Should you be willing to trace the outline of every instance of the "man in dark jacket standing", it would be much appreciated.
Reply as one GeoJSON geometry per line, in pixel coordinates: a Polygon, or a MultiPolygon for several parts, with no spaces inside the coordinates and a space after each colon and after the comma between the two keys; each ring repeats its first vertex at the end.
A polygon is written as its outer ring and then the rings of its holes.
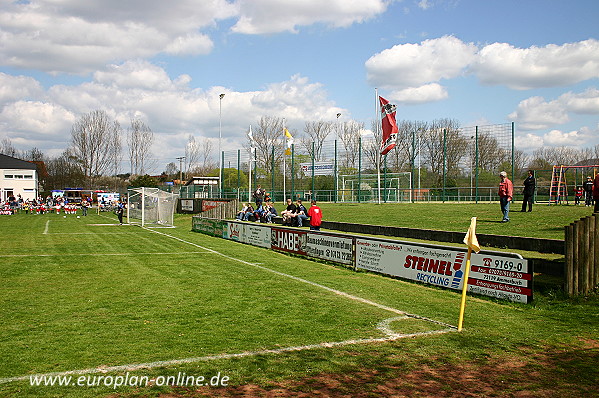
{"type": "Polygon", "coordinates": [[[593,179],[591,176],[587,176],[587,181],[583,184],[583,188],[585,192],[585,206],[590,207],[593,203],[593,188],[594,184],[593,179]]]}
{"type": "Polygon", "coordinates": [[[536,188],[536,181],[534,177],[534,173],[532,170],[528,170],[528,174],[527,178],[523,181],[524,189],[523,191],[524,197],[522,204],[521,212],[525,212],[528,203],[528,212],[532,212],[532,208],[535,188],[536,188]]]}

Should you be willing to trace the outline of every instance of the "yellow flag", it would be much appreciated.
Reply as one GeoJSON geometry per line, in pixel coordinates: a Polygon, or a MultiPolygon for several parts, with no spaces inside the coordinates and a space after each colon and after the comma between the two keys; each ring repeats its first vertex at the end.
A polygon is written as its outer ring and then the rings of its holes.
{"type": "Polygon", "coordinates": [[[470,226],[463,241],[471,250],[477,253],[481,251],[480,246],[477,239],[475,231],[476,229],[476,217],[472,217],[470,226]]]}
{"type": "Polygon", "coordinates": [[[284,129],[284,134],[286,138],[286,146],[285,155],[291,155],[291,148],[294,142],[294,140],[292,136],[289,132],[287,128],[284,129]]]}

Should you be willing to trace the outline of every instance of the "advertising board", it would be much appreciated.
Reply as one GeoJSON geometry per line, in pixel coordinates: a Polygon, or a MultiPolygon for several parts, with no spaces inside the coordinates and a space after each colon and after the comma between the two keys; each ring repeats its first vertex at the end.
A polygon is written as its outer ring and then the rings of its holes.
{"type": "MultiPolygon", "coordinates": [[[[408,244],[404,242],[363,238],[356,238],[356,267],[438,286],[459,290],[463,288],[466,260],[466,255],[464,251],[408,244]]],[[[494,297],[525,303],[531,299],[532,291],[530,284],[532,280],[532,275],[529,271],[527,261],[519,258],[473,253],[471,257],[471,272],[468,282],[468,291],[494,297]]]]}

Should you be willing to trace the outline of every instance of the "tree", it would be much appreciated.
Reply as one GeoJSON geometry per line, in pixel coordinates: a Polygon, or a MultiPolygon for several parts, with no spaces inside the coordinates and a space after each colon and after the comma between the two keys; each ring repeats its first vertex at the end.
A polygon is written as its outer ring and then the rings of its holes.
{"type": "Polygon", "coordinates": [[[45,164],[48,175],[44,184],[44,188],[48,190],[53,189],[63,189],[66,187],[74,187],[81,186],[85,183],[86,178],[81,168],[81,165],[77,158],[73,154],[71,150],[67,148],[60,156],[48,160],[45,164]]]}
{"type": "Polygon", "coordinates": [[[120,156],[121,148],[120,136],[121,128],[117,121],[112,121],[105,111],[96,110],[84,115],[73,125],[71,133],[71,153],[76,158],[87,181],[89,186],[92,186],[95,178],[115,168],[120,156]]]}
{"type": "Polygon", "coordinates": [[[364,129],[364,123],[351,120],[344,123],[335,125],[337,131],[337,135],[342,144],[342,149],[343,155],[340,156],[341,162],[341,167],[346,169],[351,168],[355,169],[358,165],[357,163],[358,159],[359,145],[361,133],[364,129]]]}
{"type": "Polygon", "coordinates": [[[141,175],[131,180],[130,181],[130,186],[133,187],[157,187],[158,183],[156,179],[146,174],[145,175],[141,175]]]}
{"type": "Polygon", "coordinates": [[[332,123],[323,121],[305,122],[304,133],[306,134],[300,138],[300,142],[310,155],[311,157],[313,156],[315,161],[319,161],[322,160],[322,147],[325,140],[328,137],[332,130],[332,123]]]}
{"type": "Polygon", "coordinates": [[[127,140],[129,156],[131,168],[131,174],[137,175],[142,174],[146,171],[148,164],[147,165],[151,152],[151,147],[154,139],[152,130],[143,122],[138,119],[131,119],[131,123],[128,129],[127,140]]]}
{"type": "Polygon", "coordinates": [[[10,138],[7,137],[2,139],[0,143],[0,153],[9,156],[15,157],[19,157],[20,154],[18,150],[14,147],[10,138]]]}
{"type": "Polygon", "coordinates": [[[179,176],[179,169],[177,166],[174,162],[171,162],[166,165],[166,170],[162,173],[166,175],[168,179],[177,179],[179,176]]]}
{"type": "Polygon", "coordinates": [[[460,135],[459,128],[459,122],[454,119],[437,119],[432,122],[429,129],[423,133],[423,157],[425,161],[429,165],[431,170],[437,177],[436,185],[440,187],[443,183],[444,166],[446,176],[457,176],[460,172],[459,165],[461,160],[465,154],[464,149],[467,144],[467,140],[460,135]]]}
{"type": "Polygon", "coordinates": [[[187,164],[186,174],[190,173],[198,175],[206,175],[218,166],[216,164],[212,159],[213,147],[213,143],[204,136],[200,142],[196,141],[194,136],[190,135],[186,147],[185,155],[187,164]]]}
{"type": "MultiPolygon", "coordinates": [[[[262,116],[257,124],[257,128],[253,129],[253,144],[249,140],[249,136],[245,147],[248,151],[251,145],[255,147],[256,165],[257,169],[270,170],[273,172],[272,168],[273,160],[273,147],[274,149],[274,159],[275,167],[282,162],[282,158],[284,151],[284,135],[283,131],[284,127],[284,121],[282,118],[267,116],[262,116]]],[[[296,135],[293,131],[291,134],[296,135]]]]}

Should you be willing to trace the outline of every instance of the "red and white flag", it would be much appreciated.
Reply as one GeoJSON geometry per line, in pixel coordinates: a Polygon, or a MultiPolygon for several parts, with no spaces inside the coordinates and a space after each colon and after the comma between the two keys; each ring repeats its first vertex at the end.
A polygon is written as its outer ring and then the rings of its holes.
{"type": "Polygon", "coordinates": [[[382,118],[382,139],[380,151],[382,155],[386,155],[389,151],[395,147],[398,133],[398,129],[395,117],[396,111],[396,105],[389,104],[389,101],[380,96],[379,96],[382,118]]]}

